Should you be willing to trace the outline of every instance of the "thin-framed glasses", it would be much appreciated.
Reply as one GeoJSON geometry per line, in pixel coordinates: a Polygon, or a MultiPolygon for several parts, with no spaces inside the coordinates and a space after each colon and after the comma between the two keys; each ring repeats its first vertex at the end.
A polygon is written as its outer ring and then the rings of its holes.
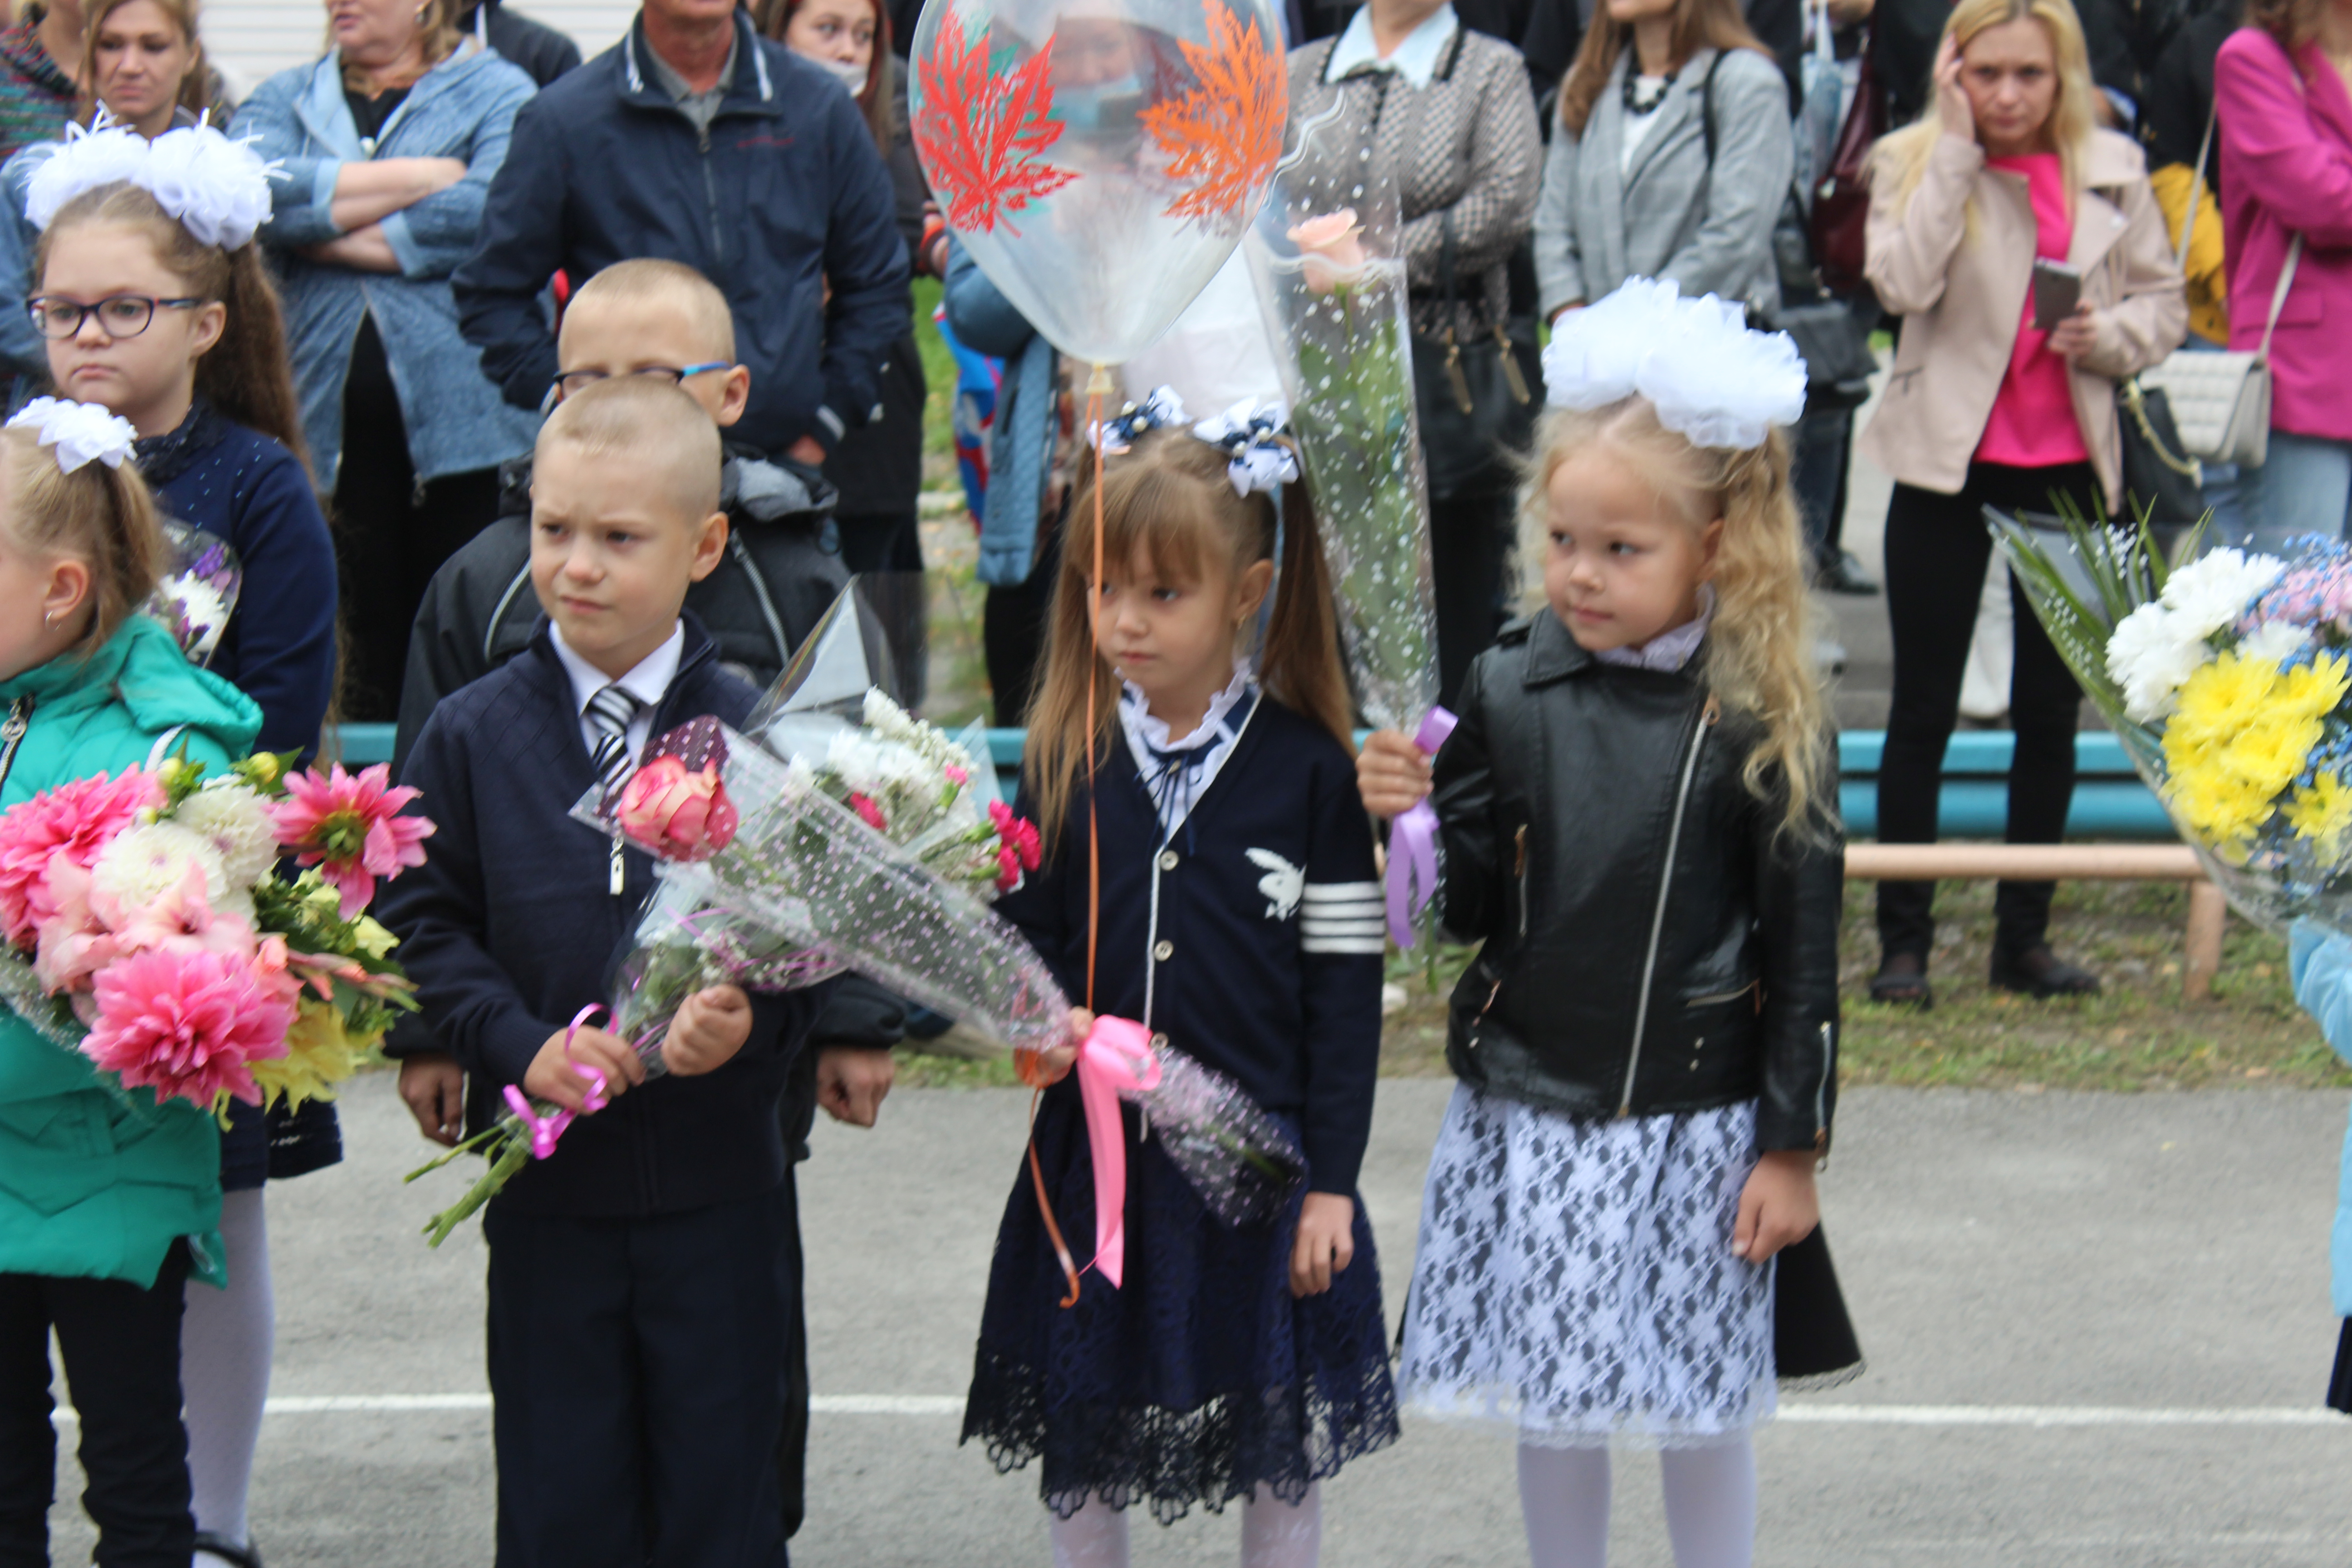
{"type": "MultiPolygon", "coordinates": [[[[626,374],[667,378],[673,385],[681,384],[686,378],[711,372],[732,369],[732,362],[714,361],[698,363],[682,367],[646,366],[626,374]]],[[[560,395],[569,396],[609,377],[603,371],[583,370],[560,374],[554,381],[560,395]]]]}
{"type": "Polygon", "coordinates": [[[207,301],[198,298],[159,299],[126,293],[87,303],[58,296],[36,296],[27,301],[26,310],[34,326],[47,339],[63,341],[78,336],[86,319],[94,314],[107,337],[116,340],[136,337],[149,329],[157,308],[195,309],[207,301]]]}

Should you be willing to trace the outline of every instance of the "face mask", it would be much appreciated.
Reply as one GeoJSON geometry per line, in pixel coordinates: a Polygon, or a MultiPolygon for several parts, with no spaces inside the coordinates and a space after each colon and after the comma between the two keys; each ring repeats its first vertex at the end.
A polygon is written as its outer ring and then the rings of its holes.
{"type": "Polygon", "coordinates": [[[1085,132],[1120,128],[1132,122],[1139,108],[1144,89],[1138,75],[1131,72],[1109,82],[1058,89],[1054,97],[1053,116],[1072,132],[1085,132]]]}
{"type": "Polygon", "coordinates": [[[866,66],[803,54],[796,51],[800,58],[835,76],[854,97],[863,92],[866,85],[868,71],[866,66]]]}

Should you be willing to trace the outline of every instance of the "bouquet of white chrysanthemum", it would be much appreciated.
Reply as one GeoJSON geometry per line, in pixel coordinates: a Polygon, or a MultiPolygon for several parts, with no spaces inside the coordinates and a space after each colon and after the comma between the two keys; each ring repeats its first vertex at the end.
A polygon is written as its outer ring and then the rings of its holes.
{"type": "Polygon", "coordinates": [[[2242,912],[2274,928],[2305,914],[2352,931],[2352,547],[2317,535],[2294,540],[2290,560],[2221,548],[2170,570],[2147,532],[2068,522],[2062,534],[1993,515],[1994,531],[2051,638],[2212,878],[2242,912]]]}

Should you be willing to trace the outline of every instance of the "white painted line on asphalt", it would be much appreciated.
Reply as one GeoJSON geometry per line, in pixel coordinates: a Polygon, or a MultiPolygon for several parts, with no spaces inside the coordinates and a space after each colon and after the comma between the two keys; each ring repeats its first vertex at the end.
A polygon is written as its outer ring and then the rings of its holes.
{"type": "Polygon", "coordinates": [[[2172,1408],[2010,1405],[1781,1405],[1778,1419],[1793,1424],[1955,1426],[2095,1427],[2196,1426],[2337,1426],[2352,1431],[2352,1419],[2323,1407],[2238,1407],[2172,1408]]]}
{"type": "MultiPolygon", "coordinates": [[[[2323,1407],[2207,1407],[2167,1408],[2045,1405],[1789,1405],[1780,1407],[1780,1421],[1799,1425],[1947,1427],[1996,1426],[2049,1428],[2197,1426],[2337,1426],[2352,1432],[2352,1419],[2323,1407]]],[[[362,1413],[488,1412],[493,1404],[488,1393],[278,1397],[268,1400],[265,1413],[273,1415],[362,1413]]],[[[812,1413],[835,1415],[949,1416],[961,1414],[966,1403],[962,1395],[842,1394],[813,1396],[812,1413]]],[[[59,1408],[53,1419],[61,1426],[78,1419],[71,1408],[59,1408]]]]}

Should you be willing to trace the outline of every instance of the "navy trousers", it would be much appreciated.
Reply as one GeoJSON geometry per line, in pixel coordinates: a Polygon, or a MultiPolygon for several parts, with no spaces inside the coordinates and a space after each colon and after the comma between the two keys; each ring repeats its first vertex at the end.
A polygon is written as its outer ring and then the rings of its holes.
{"type": "Polygon", "coordinates": [[[787,1304],[796,1219],[789,1188],[688,1212],[636,1219],[514,1215],[493,1203],[484,1223],[489,1247],[488,1346],[498,1473],[497,1568],[786,1568],[788,1562],[776,1461],[786,1402],[787,1304]]]}

